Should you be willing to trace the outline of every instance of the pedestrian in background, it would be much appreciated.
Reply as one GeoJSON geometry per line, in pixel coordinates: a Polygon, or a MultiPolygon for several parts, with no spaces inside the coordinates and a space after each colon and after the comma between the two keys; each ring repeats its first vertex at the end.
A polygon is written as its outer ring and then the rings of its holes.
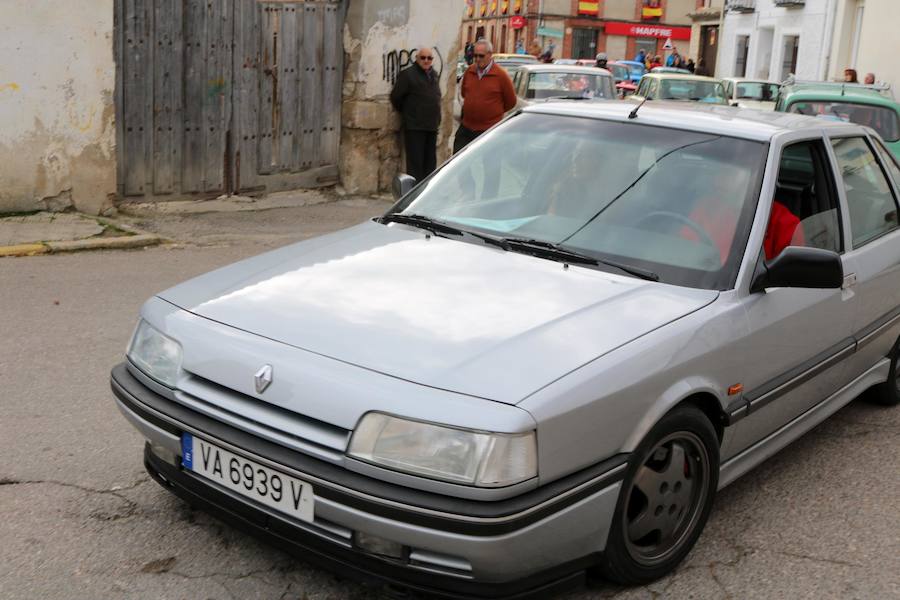
{"type": "Polygon", "coordinates": [[[677,47],[673,47],[672,54],[667,58],[665,63],[667,67],[674,67],[679,68],[681,61],[681,57],[678,52],[677,47]]]}
{"type": "Polygon", "coordinates": [[[684,68],[690,72],[695,73],[696,66],[693,60],[689,58],[684,68]]]}
{"type": "Polygon", "coordinates": [[[395,109],[401,113],[406,156],[407,173],[420,182],[436,169],[436,151],[437,133],[441,119],[441,94],[438,76],[433,68],[435,52],[431,47],[425,47],[418,50],[414,65],[400,72],[395,85],[390,95],[390,100],[395,109]]]}
{"type": "Polygon", "coordinates": [[[652,70],[654,68],[663,66],[662,60],[660,55],[656,55],[650,62],[648,66],[648,70],[652,70]]]}
{"type": "Polygon", "coordinates": [[[844,71],[844,82],[851,83],[858,83],[858,78],[856,70],[851,68],[846,68],[844,71]]]}
{"type": "Polygon", "coordinates": [[[608,58],[606,52],[601,52],[596,55],[595,64],[597,68],[607,69],[608,63],[608,58]]]}
{"type": "Polygon", "coordinates": [[[474,52],[474,44],[471,42],[467,42],[464,50],[464,54],[465,60],[468,65],[472,65],[474,58],[473,59],[474,52]]]}
{"type": "Polygon", "coordinates": [[[523,55],[527,53],[524,46],[524,42],[520,39],[516,41],[515,50],[515,54],[519,55],[523,55]]]}
{"type": "Polygon", "coordinates": [[[876,79],[875,74],[870,72],[865,75],[864,82],[867,85],[872,85],[876,83],[876,79]]]}
{"type": "Polygon", "coordinates": [[[516,106],[516,97],[511,79],[505,70],[493,61],[493,48],[490,42],[482,39],[475,42],[474,64],[467,69],[463,76],[461,86],[461,95],[463,99],[462,114],[462,121],[455,135],[453,152],[457,153],[482,133],[500,121],[506,112],[516,106]]]}
{"type": "Polygon", "coordinates": [[[637,54],[634,59],[634,61],[639,62],[643,64],[646,64],[647,57],[646,56],[645,50],[641,49],[637,54]]]}

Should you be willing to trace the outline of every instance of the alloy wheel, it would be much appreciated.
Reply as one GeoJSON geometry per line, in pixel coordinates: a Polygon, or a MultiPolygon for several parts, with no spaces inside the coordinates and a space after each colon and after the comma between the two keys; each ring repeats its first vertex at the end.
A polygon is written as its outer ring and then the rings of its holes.
{"type": "Polygon", "coordinates": [[[646,566],[653,566],[666,560],[681,548],[700,519],[710,483],[710,459],[706,448],[698,436],[690,432],[680,431],[663,438],[649,453],[635,475],[627,497],[623,519],[625,545],[634,560],[646,566]]]}

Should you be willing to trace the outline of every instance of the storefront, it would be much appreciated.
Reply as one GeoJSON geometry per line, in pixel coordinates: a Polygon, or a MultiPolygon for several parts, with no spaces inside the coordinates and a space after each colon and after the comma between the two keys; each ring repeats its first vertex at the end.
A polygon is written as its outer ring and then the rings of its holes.
{"type": "Polygon", "coordinates": [[[680,52],[686,53],[691,36],[691,27],[668,26],[615,22],[607,22],[605,25],[606,51],[611,59],[632,59],[642,48],[647,56],[665,56],[672,53],[666,46],[677,48],[681,44],[680,52]]]}

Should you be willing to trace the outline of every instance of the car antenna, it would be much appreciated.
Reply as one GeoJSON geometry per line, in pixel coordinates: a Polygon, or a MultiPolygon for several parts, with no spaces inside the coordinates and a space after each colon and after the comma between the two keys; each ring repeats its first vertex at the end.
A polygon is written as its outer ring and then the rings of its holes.
{"type": "Polygon", "coordinates": [[[637,118],[639,109],[645,104],[649,97],[645,97],[628,115],[628,119],[633,119],[637,118]]]}

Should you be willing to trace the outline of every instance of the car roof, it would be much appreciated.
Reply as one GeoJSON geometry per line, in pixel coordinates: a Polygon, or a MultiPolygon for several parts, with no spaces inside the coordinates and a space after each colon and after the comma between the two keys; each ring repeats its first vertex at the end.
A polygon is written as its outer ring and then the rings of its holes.
{"type": "Polygon", "coordinates": [[[644,64],[639,61],[625,60],[617,60],[616,63],[622,64],[630,66],[642,66],[646,68],[644,64]]]}
{"type": "Polygon", "coordinates": [[[561,73],[574,73],[600,75],[612,75],[608,70],[592,66],[588,66],[565,64],[553,64],[539,63],[537,64],[526,64],[521,67],[522,71],[542,73],[540,72],[561,73]]]}
{"type": "Polygon", "coordinates": [[[523,54],[498,53],[492,55],[492,59],[496,61],[507,60],[518,60],[524,62],[538,62],[538,58],[532,55],[523,54]]]}
{"type": "Polygon", "coordinates": [[[644,75],[644,78],[661,79],[686,80],[691,81],[701,81],[721,83],[719,79],[710,77],[690,74],[659,72],[651,72],[644,75]]]}
{"type": "Polygon", "coordinates": [[[768,84],[781,85],[781,83],[762,79],[758,79],[737,77],[725,77],[719,79],[722,81],[728,81],[738,83],[763,83],[768,84]]]}
{"type": "Polygon", "coordinates": [[[864,133],[864,128],[853,124],[790,113],[762,111],[726,106],[659,100],[648,102],[641,106],[636,119],[629,119],[629,114],[639,105],[635,101],[598,100],[585,102],[554,100],[525,108],[524,112],[618,121],[673,128],[766,142],[779,134],[802,131],[816,133],[826,130],[831,132],[864,133]]]}
{"type": "Polygon", "coordinates": [[[811,83],[787,84],[781,88],[780,97],[784,102],[791,103],[797,101],[834,101],[876,105],[890,107],[896,109],[900,108],[900,105],[876,89],[855,85],[842,85],[830,84],[818,85],[811,83]]]}

